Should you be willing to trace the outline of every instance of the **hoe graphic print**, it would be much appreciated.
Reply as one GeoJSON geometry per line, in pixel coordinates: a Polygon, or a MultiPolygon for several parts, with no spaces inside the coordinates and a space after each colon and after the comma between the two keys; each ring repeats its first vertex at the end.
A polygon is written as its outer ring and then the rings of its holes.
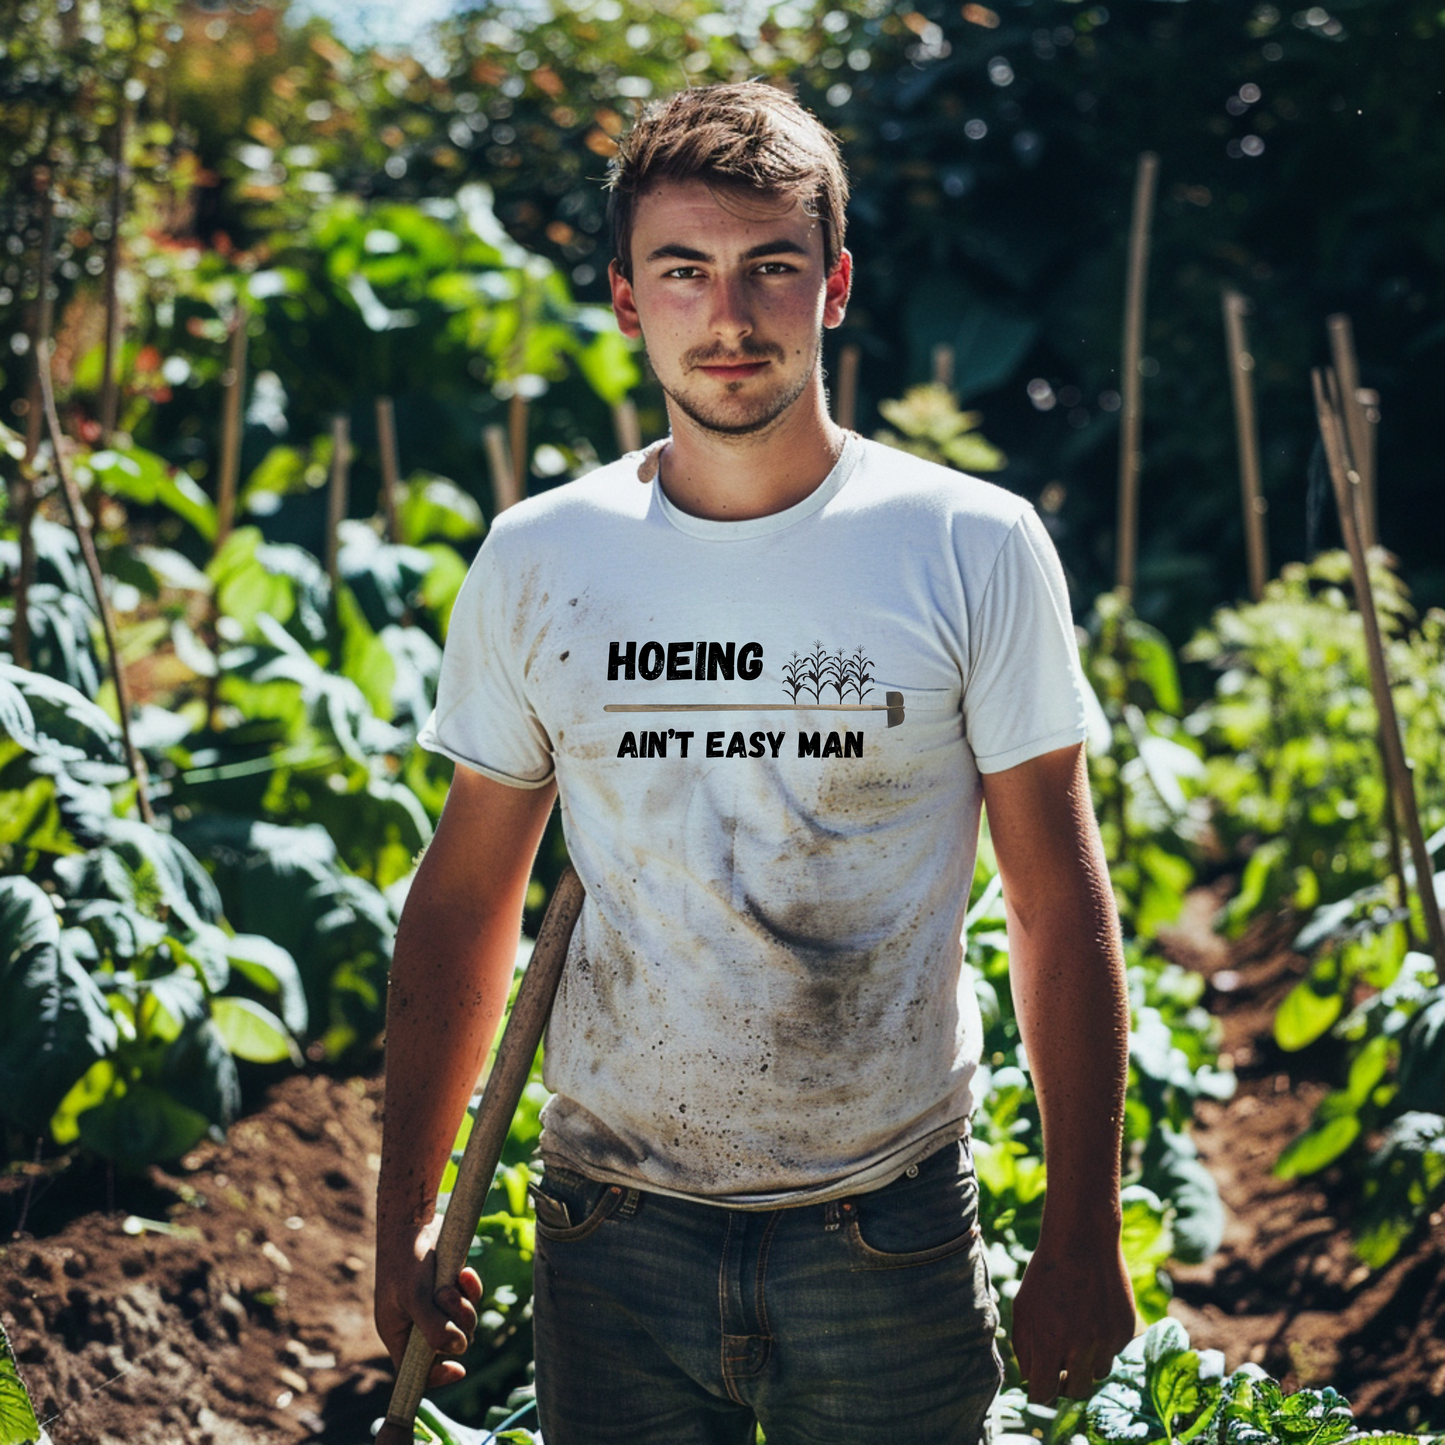
{"type": "Polygon", "coordinates": [[[887,712],[886,726],[890,728],[903,724],[905,714],[903,693],[887,690],[884,703],[867,704],[862,700],[873,690],[864,686],[874,676],[867,670],[873,665],[859,646],[851,657],[845,657],[841,649],[831,656],[816,642],[812,652],[802,657],[795,651],[783,670],[784,688],[793,700],[789,703],[717,703],[605,704],[605,713],[662,713],[787,712],[823,711],[836,712],[887,712]],[[824,688],[833,688],[839,701],[827,704],[821,700],[824,688]],[[851,689],[859,700],[848,704],[842,700],[851,689]],[[800,694],[812,692],[813,702],[798,702],[800,694]]]}

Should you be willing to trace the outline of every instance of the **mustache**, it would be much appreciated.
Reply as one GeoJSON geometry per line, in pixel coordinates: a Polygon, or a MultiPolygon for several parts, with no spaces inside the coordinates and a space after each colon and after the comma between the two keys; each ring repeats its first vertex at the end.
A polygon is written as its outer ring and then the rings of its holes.
{"type": "Polygon", "coordinates": [[[775,344],[745,340],[738,351],[731,352],[719,345],[695,349],[686,353],[682,359],[687,370],[705,366],[748,364],[763,360],[783,360],[783,349],[775,344]]]}

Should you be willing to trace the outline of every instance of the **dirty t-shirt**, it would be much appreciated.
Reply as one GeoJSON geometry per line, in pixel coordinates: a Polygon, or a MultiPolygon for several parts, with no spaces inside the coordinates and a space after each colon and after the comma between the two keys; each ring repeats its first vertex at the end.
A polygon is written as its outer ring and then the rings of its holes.
{"type": "Polygon", "coordinates": [[[677,510],[656,482],[639,483],[637,454],[518,505],[496,519],[452,611],[436,706],[421,743],[503,784],[539,788],[556,775],[568,850],[587,892],[546,1039],[542,1155],[606,1181],[746,1208],[826,1199],[878,1185],[966,1130],[983,1031],[960,941],[982,809],[980,778],[1085,738],[1084,691],[1064,581],[1054,549],[1031,506],[1005,490],[851,435],[833,472],[803,501],[777,514],[740,522],[706,521],[677,510]]]}

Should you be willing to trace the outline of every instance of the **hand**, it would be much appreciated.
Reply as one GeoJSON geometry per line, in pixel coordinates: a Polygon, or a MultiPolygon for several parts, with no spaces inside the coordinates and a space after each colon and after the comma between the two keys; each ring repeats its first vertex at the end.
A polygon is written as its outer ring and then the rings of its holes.
{"type": "Polygon", "coordinates": [[[1135,1307],[1117,1229],[1100,1231],[1095,1239],[1066,1246],[1049,1237],[1046,1228],[1027,1267],[1013,1306],[1013,1345],[1031,1402],[1047,1404],[1061,1392],[1072,1398],[1086,1398],[1111,1369],[1113,1358],[1135,1333],[1135,1307]]]}
{"type": "MultiPolygon", "coordinates": [[[[454,1284],[437,1285],[435,1243],[442,1221],[439,1215],[417,1234],[411,1256],[402,1253],[390,1262],[378,1250],[374,1315],[376,1329],[396,1368],[400,1367],[414,1323],[438,1355],[461,1355],[470,1344],[475,1332],[483,1282],[473,1268],[463,1267],[454,1284]]],[[[466,1371],[459,1360],[437,1359],[426,1381],[429,1390],[464,1379],[466,1371]]]]}

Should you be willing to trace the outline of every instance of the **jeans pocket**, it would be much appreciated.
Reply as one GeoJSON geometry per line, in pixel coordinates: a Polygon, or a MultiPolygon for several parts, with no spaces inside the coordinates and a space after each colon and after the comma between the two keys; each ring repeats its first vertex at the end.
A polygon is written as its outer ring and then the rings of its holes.
{"type": "Polygon", "coordinates": [[[544,1178],[528,1188],[536,1214],[537,1234],[551,1242],[565,1242],[579,1240],[588,1236],[618,1209],[626,1191],[568,1170],[544,1167],[544,1178]]]}
{"type": "Polygon", "coordinates": [[[856,1268],[897,1268],[925,1264],[967,1250],[979,1237],[978,1186],[969,1153],[961,1142],[948,1145],[920,1163],[912,1176],[906,1174],[883,1188],[859,1196],[845,1205],[847,1222],[844,1231],[856,1268]]]}

